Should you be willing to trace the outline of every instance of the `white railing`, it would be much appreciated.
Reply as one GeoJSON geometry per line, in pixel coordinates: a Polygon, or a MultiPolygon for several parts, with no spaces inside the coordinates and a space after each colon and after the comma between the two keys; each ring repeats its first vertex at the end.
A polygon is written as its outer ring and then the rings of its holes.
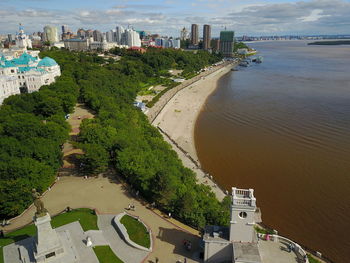
{"type": "Polygon", "coordinates": [[[238,189],[234,187],[232,187],[232,203],[233,205],[244,206],[248,206],[255,207],[256,205],[256,199],[254,196],[254,190],[252,189],[238,189]]]}
{"type": "Polygon", "coordinates": [[[254,198],[254,190],[252,189],[240,189],[233,187],[232,188],[232,194],[234,197],[245,198],[254,198]]]}
{"type": "Polygon", "coordinates": [[[248,206],[252,206],[252,201],[251,199],[239,198],[234,198],[233,201],[233,205],[239,205],[248,206]]]}

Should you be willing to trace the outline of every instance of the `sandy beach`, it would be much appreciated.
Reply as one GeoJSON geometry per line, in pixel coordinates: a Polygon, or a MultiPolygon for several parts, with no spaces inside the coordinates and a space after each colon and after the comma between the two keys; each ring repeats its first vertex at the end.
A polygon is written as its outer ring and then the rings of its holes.
{"type": "Polygon", "coordinates": [[[198,116],[209,95],[217,89],[217,83],[220,78],[231,70],[233,64],[229,64],[200,79],[196,82],[181,90],[170,99],[154,120],[152,124],[159,128],[165,138],[172,146],[175,151],[176,151],[186,167],[190,168],[196,173],[199,182],[210,185],[219,200],[223,199],[225,195],[224,191],[219,188],[213,180],[200,169],[200,165],[195,148],[194,135],[195,124],[198,116]]]}

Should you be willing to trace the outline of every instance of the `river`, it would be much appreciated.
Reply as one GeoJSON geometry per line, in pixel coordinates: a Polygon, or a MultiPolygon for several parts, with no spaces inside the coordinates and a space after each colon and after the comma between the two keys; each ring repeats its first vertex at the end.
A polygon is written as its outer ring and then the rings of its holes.
{"type": "Polygon", "coordinates": [[[196,122],[195,135],[196,149],[203,168],[211,174],[222,187],[229,189],[233,186],[241,188],[254,188],[258,204],[262,211],[263,222],[286,236],[323,254],[337,263],[350,263],[350,46],[308,46],[306,41],[272,41],[249,44],[258,50],[264,58],[264,62],[229,73],[220,79],[217,90],[210,96],[196,122]]]}

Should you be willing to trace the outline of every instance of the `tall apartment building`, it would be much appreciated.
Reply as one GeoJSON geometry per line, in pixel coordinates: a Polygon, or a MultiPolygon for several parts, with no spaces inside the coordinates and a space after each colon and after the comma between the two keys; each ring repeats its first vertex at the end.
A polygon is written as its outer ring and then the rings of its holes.
{"type": "Polygon", "coordinates": [[[122,26],[118,26],[116,27],[115,38],[117,43],[120,44],[124,44],[126,43],[122,43],[122,35],[125,31],[123,27],[122,26]]]}
{"type": "Polygon", "coordinates": [[[221,31],[220,34],[220,51],[223,55],[225,57],[233,57],[234,45],[234,31],[221,31]]]}
{"type": "Polygon", "coordinates": [[[125,39],[126,45],[128,45],[130,47],[141,47],[141,41],[139,33],[138,33],[132,29],[126,29],[124,33],[123,34],[125,39]]]}
{"type": "Polygon", "coordinates": [[[203,49],[206,50],[210,49],[211,47],[211,26],[209,25],[204,25],[203,28],[203,49]]]}
{"type": "Polygon", "coordinates": [[[58,32],[57,27],[52,26],[48,25],[44,27],[44,31],[43,38],[44,41],[49,41],[47,42],[54,43],[59,42],[58,32]]]}
{"type": "Polygon", "coordinates": [[[191,44],[194,45],[198,45],[199,41],[198,25],[196,24],[192,24],[191,29],[191,44]]]}

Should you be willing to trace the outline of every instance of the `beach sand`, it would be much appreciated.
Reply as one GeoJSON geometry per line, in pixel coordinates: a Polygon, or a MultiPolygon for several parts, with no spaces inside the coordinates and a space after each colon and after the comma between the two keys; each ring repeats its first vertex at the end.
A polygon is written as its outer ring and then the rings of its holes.
{"type": "Polygon", "coordinates": [[[200,112],[208,97],[217,87],[218,80],[224,75],[229,72],[233,65],[230,64],[217,70],[207,76],[203,77],[198,81],[179,91],[164,107],[152,123],[154,126],[158,127],[164,136],[166,141],[170,143],[175,151],[176,151],[186,167],[191,169],[196,173],[199,182],[210,185],[219,200],[223,199],[225,195],[224,191],[219,188],[214,181],[200,169],[200,165],[195,147],[194,136],[195,123],[200,112]]]}

